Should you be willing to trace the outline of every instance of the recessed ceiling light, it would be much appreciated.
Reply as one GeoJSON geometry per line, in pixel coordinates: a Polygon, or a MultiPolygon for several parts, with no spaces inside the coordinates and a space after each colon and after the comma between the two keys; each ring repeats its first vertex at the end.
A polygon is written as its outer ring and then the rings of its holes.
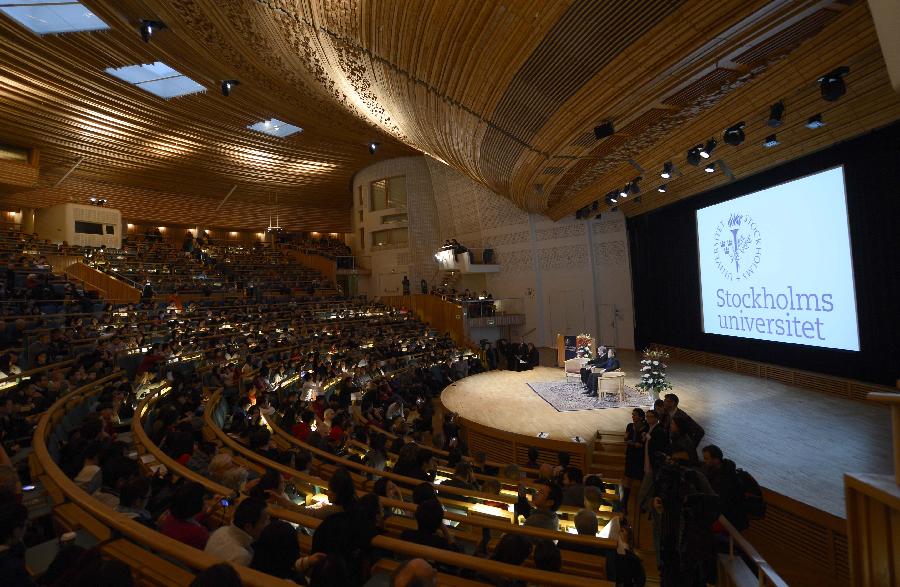
{"type": "Polygon", "coordinates": [[[780,144],[775,133],[771,135],[767,136],[762,145],[767,148],[771,148],[779,145],[780,144]]]}
{"type": "Polygon", "coordinates": [[[108,74],[164,99],[172,98],[205,91],[205,87],[163,63],[158,61],[151,64],[132,65],[116,68],[109,68],[105,70],[108,74]]]}
{"type": "Polygon", "coordinates": [[[278,119],[272,118],[248,126],[247,128],[252,130],[273,136],[283,138],[302,131],[302,128],[282,121],[278,119]]]}
{"type": "Polygon", "coordinates": [[[60,0],[0,0],[0,10],[12,19],[38,35],[103,30],[111,28],[80,2],[60,0]]]}

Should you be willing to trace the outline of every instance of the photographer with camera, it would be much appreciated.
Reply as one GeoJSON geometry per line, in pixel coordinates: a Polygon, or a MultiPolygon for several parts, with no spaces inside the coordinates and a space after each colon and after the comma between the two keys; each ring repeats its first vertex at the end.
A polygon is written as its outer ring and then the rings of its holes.
{"type": "Polygon", "coordinates": [[[688,452],[676,448],[661,466],[648,493],[654,540],[662,587],[702,587],[714,576],[715,551],[712,525],[719,516],[719,500],[702,471],[692,463],[688,452]]]}

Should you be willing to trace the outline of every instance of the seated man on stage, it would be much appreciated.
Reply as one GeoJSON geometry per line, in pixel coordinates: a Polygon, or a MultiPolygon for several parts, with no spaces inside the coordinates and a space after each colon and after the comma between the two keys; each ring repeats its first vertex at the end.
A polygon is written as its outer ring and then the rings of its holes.
{"type": "Polygon", "coordinates": [[[580,374],[582,383],[586,388],[588,385],[589,376],[593,367],[598,367],[606,364],[608,360],[607,352],[608,354],[607,347],[601,346],[597,350],[597,355],[589,361],[580,369],[580,374]]]}
{"type": "Polygon", "coordinates": [[[607,354],[608,358],[605,364],[599,365],[599,371],[589,373],[588,382],[588,390],[585,394],[591,397],[598,397],[599,380],[605,372],[618,370],[620,367],[620,362],[615,356],[615,352],[613,349],[609,349],[607,354]]]}

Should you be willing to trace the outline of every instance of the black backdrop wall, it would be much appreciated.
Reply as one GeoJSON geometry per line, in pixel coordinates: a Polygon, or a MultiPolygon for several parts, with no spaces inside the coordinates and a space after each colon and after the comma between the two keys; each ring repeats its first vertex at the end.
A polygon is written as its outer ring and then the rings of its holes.
{"type": "MultiPolygon", "coordinates": [[[[900,200],[900,122],[891,126],[708,192],[628,220],[634,293],[637,348],[644,348],[652,342],[727,355],[893,386],[900,373],[900,200]],[[702,333],[700,282],[695,210],[835,166],[844,164],[861,351],[857,352],[825,349],[702,333]]],[[[761,148],[746,143],[742,148],[761,148]]]]}

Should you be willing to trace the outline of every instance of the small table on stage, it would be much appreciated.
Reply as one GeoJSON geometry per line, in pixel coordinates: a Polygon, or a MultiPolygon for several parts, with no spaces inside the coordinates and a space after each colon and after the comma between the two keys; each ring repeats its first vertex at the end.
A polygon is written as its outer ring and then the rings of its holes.
{"type": "Polygon", "coordinates": [[[602,374],[598,382],[598,395],[602,397],[605,394],[613,394],[617,395],[620,402],[625,402],[625,373],[621,371],[610,371],[602,374]]]}

